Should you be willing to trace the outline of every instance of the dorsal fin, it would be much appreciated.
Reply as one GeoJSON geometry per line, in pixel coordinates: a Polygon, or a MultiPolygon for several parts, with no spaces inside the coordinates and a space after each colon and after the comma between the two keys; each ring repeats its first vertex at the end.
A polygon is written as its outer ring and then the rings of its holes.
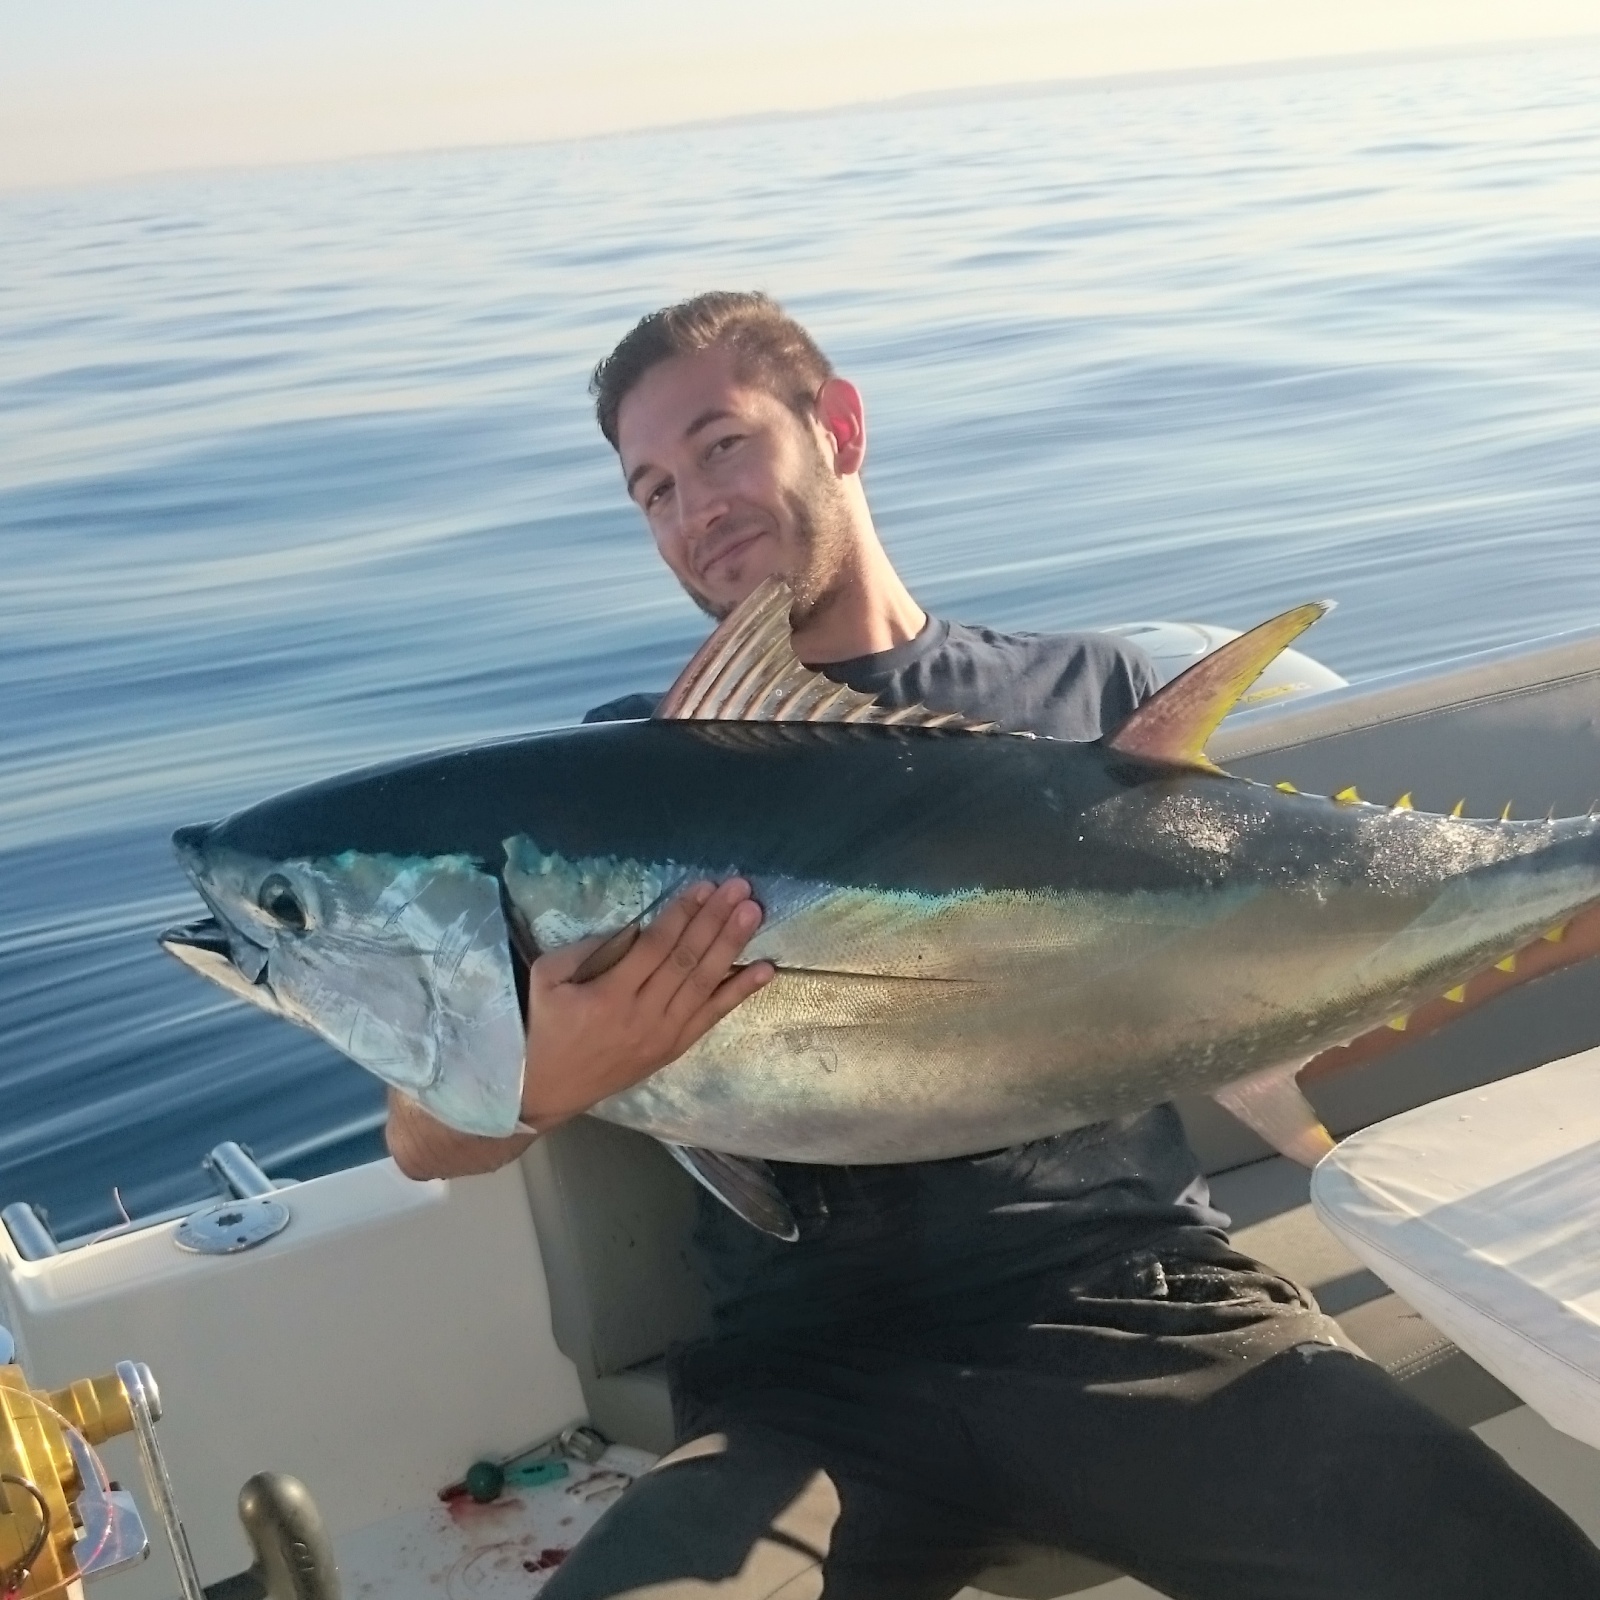
{"type": "Polygon", "coordinates": [[[786,722],[849,722],[990,732],[996,724],[975,722],[956,713],[937,713],[919,705],[893,709],[802,664],[793,652],[790,618],[794,595],[785,581],[769,577],[722,621],[687,664],[654,713],[655,719],[786,722]]]}
{"type": "Polygon", "coordinates": [[[1334,607],[1330,600],[1304,604],[1261,624],[1201,658],[1142,705],[1106,741],[1107,747],[1123,753],[1218,770],[1203,754],[1206,741],[1269,664],[1299,635],[1334,607]]]}

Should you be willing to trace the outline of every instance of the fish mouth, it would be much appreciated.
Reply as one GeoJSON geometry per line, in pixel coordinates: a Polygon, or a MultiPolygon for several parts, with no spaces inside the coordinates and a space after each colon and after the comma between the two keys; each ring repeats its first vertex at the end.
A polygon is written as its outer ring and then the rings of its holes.
{"type": "Polygon", "coordinates": [[[167,930],[159,936],[159,943],[166,952],[192,970],[233,994],[273,1014],[283,1015],[283,1009],[268,984],[260,980],[266,969],[265,951],[261,951],[254,979],[241,969],[235,954],[240,939],[215,916],[210,916],[167,930]]]}
{"type": "Polygon", "coordinates": [[[239,994],[260,982],[268,964],[269,950],[238,925],[212,890],[206,850],[217,825],[208,823],[181,827],[172,834],[172,845],[182,868],[212,916],[171,929],[158,936],[162,947],[186,965],[239,994]],[[224,964],[233,970],[231,979],[222,972],[224,964]]]}

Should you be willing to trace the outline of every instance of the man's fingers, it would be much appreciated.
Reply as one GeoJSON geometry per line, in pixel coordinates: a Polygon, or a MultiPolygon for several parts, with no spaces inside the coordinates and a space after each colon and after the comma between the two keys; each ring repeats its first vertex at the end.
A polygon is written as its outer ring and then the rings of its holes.
{"type": "Polygon", "coordinates": [[[737,969],[722,981],[707,1000],[692,1014],[679,1033],[675,1045],[675,1055],[681,1055],[721,1020],[776,976],[776,969],[771,963],[762,961],[737,969]]]}
{"type": "Polygon", "coordinates": [[[639,987],[659,965],[663,948],[669,951],[701,905],[711,897],[715,887],[707,882],[686,887],[666,905],[650,927],[642,931],[636,921],[611,934],[586,937],[539,957],[530,968],[535,979],[546,986],[590,982],[621,965],[643,944],[642,960],[630,963],[633,989],[639,987]]]}
{"type": "Polygon", "coordinates": [[[537,1125],[554,1113],[560,1120],[640,1081],[676,1057],[773,974],[769,962],[732,970],[762,916],[744,879],[721,885],[693,884],[678,894],[609,969],[585,983],[584,975],[612,958],[628,933],[591,937],[534,960],[530,973],[523,1114],[537,1125]]]}
{"type": "Polygon", "coordinates": [[[710,997],[761,924],[761,909],[749,896],[749,886],[741,880],[729,880],[700,908],[646,983],[640,995],[667,1013],[677,1023],[710,997]]]}
{"type": "Polygon", "coordinates": [[[565,984],[588,984],[617,969],[622,988],[637,993],[664,965],[678,972],[678,982],[697,965],[700,954],[736,906],[749,895],[749,885],[737,878],[719,886],[706,882],[690,884],[673,897],[642,931],[637,920],[612,934],[587,937],[538,957],[530,969],[534,982],[545,989],[565,984]]]}
{"type": "Polygon", "coordinates": [[[732,878],[719,885],[704,883],[693,885],[681,892],[643,933],[628,962],[643,986],[662,973],[676,973],[678,981],[698,964],[701,955],[737,908],[750,898],[750,885],[741,878],[732,878]]]}
{"type": "Polygon", "coordinates": [[[719,893],[716,885],[703,881],[688,885],[674,896],[642,932],[620,965],[629,973],[634,988],[641,988],[671,954],[692,922],[719,893]]]}
{"type": "MultiPolygon", "coordinates": [[[[587,938],[540,957],[531,968],[534,983],[543,994],[563,986],[587,987],[591,982],[610,993],[608,1004],[639,1002],[674,1034],[717,992],[761,922],[761,908],[752,900],[749,882],[735,877],[719,886],[704,882],[689,885],[670,900],[653,922],[641,931],[636,923],[612,934],[587,938]]],[[[737,1004],[747,991],[741,989],[726,1005],[737,1004]]]]}

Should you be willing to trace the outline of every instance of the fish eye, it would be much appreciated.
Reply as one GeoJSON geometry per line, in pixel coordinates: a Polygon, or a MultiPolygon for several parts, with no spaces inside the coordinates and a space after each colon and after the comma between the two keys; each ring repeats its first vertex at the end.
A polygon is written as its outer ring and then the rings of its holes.
{"type": "Polygon", "coordinates": [[[273,873],[262,882],[257,895],[257,903],[260,909],[283,927],[295,932],[304,932],[308,924],[305,907],[284,875],[273,873]]]}

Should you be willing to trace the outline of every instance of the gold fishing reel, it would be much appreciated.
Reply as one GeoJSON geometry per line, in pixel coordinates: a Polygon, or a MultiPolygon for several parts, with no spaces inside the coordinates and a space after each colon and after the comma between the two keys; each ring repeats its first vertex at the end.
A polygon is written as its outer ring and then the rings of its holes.
{"type": "MultiPolygon", "coordinates": [[[[206,1600],[153,1424],[162,1416],[159,1392],[146,1364],[120,1361],[113,1372],[52,1391],[33,1391],[22,1372],[9,1331],[0,1325],[0,1600],[41,1600],[57,1595],[82,1600],[81,1581],[143,1560],[150,1546],[134,1496],[106,1478],[95,1447],[116,1435],[133,1433],[147,1493],[161,1522],[175,1566],[182,1600],[206,1600]]],[[[239,1497],[239,1515],[258,1558],[247,1576],[267,1600],[339,1600],[341,1591],[334,1553],[320,1515],[305,1486],[288,1475],[266,1472],[248,1479],[239,1497]]]]}
{"type": "Polygon", "coordinates": [[[16,1362],[10,1334],[0,1326],[0,1600],[42,1600],[46,1596],[79,1594],[79,1579],[142,1559],[148,1544],[132,1497],[105,1479],[94,1448],[111,1437],[143,1429],[159,1412],[159,1398],[148,1369],[137,1363],[120,1363],[116,1371],[50,1391],[33,1391],[16,1362]]]}

